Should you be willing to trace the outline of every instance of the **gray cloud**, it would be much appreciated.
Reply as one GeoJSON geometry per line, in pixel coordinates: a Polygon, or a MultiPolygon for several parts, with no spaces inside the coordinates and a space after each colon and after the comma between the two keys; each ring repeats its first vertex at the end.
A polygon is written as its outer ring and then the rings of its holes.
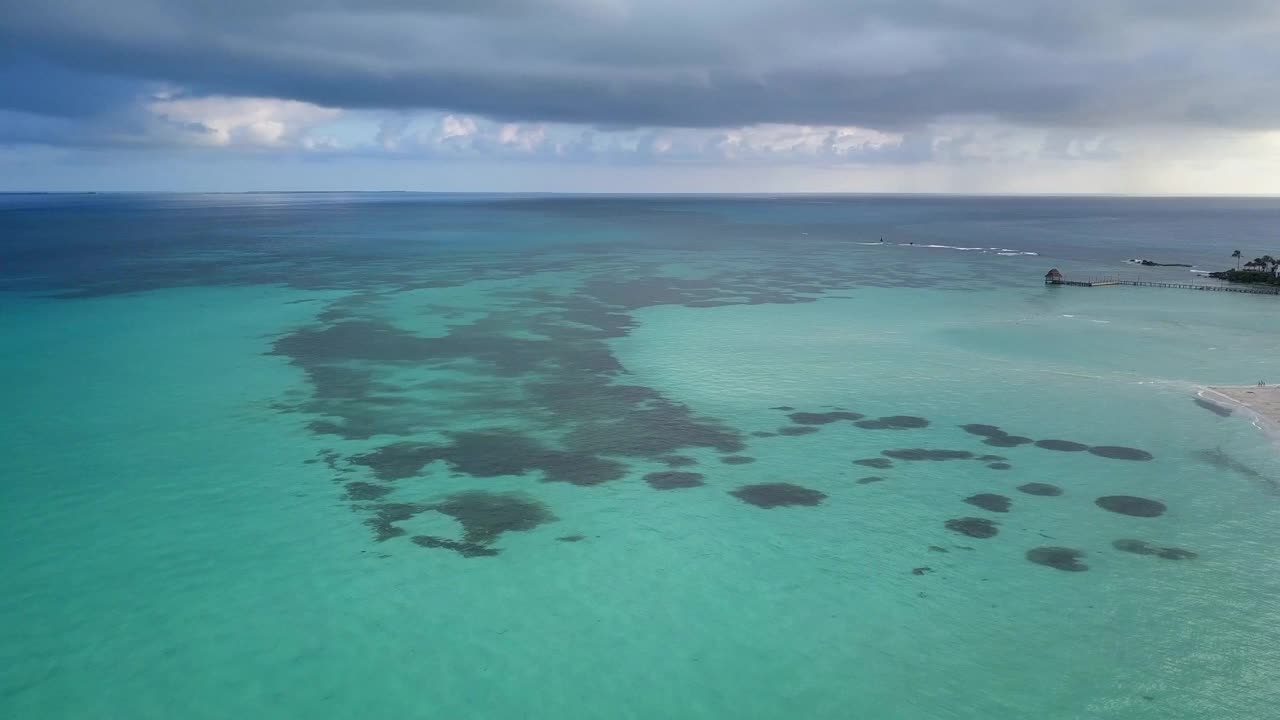
{"type": "Polygon", "coordinates": [[[606,127],[727,127],[766,123],[861,126],[889,130],[914,129],[944,116],[977,115],[1028,126],[1128,127],[1154,125],[1255,128],[1280,127],[1280,4],[1269,0],[921,0],[912,3],[887,0],[718,0],[696,3],[661,0],[451,0],[443,2],[328,0],[117,0],[107,5],[81,0],[0,0],[0,44],[15,54],[0,58],[0,108],[70,117],[123,102],[149,82],[171,82],[194,94],[249,95],[296,99],[333,107],[377,109],[439,109],[509,120],[590,124],[606,127]]]}

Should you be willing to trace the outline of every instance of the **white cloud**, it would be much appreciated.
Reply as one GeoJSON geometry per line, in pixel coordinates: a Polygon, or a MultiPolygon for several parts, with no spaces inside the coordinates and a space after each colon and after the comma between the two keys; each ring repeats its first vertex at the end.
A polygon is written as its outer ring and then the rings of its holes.
{"type": "Polygon", "coordinates": [[[319,139],[307,137],[308,131],[338,118],[343,111],[298,101],[264,98],[208,96],[195,98],[185,97],[156,99],[145,106],[153,117],[164,125],[162,131],[179,137],[191,143],[218,146],[281,147],[316,147],[319,139]]]}
{"type": "Polygon", "coordinates": [[[442,142],[455,138],[467,138],[478,134],[478,125],[476,119],[472,117],[447,114],[440,120],[437,141],[442,142]]]}

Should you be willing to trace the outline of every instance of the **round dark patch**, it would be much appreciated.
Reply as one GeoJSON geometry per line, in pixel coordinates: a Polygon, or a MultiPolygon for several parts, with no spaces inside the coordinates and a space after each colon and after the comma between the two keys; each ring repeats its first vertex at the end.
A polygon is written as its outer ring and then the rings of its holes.
{"type": "Polygon", "coordinates": [[[1151,555],[1156,553],[1160,549],[1151,545],[1145,541],[1133,539],[1118,539],[1112,542],[1112,547],[1118,551],[1141,555],[1151,555]]]}
{"type": "Polygon", "coordinates": [[[798,436],[810,434],[818,432],[818,428],[810,426],[794,426],[790,427],[783,427],[778,430],[778,435],[789,436],[798,436]]]}
{"type": "Polygon", "coordinates": [[[1156,517],[1162,515],[1168,507],[1159,501],[1133,496],[1120,495],[1099,497],[1095,502],[1100,508],[1113,512],[1138,517],[1156,517]]]}
{"type": "Polygon", "coordinates": [[[1098,446],[1089,448],[1088,451],[1093,454],[1102,457],[1112,459],[1140,461],[1148,461],[1153,459],[1153,455],[1143,450],[1117,446],[1098,446]]]}
{"type": "Polygon", "coordinates": [[[1163,559],[1175,560],[1194,559],[1198,557],[1195,552],[1179,548],[1165,547],[1158,550],[1156,554],[1163,559]]]}
{"type": "Polygon", "coordinates": [[[1070,548],[1051,546],[1033,548],[1026,553],[1026,558],[1031,562],[1060,570],[1072,572],[1078,572],[1087,570],[1088,566],[1079,560],[1085,554],[1081,551],[1070,548]]]}
{"type": "Polygon", "coordinates": [[[982,442],[987,445],[997,447],[1015,447],[1027,444],[1034,443],[1033,439],[1021,436],[1005,435],[1001,434],[988,437],[982,442]]]}
{"type": "Polygon", "coordinates": [[[881,451],[883,455],[889,458],[912,461],[941,461],[971,459],[974,454],[968,451],[957,450],[910,448],[908,449],[897,449],[881,451]]]}
{"type": "Polygon", "coordinates": [[[998,534],[998,528],[994,521],[982,518],[965,517],[946,520],[945,527],[949,530],[974,538],[984,539],[993,537],[998,534]]]}
{"type": "Polygon", "coordinates": [[[992,425],[982,424],[967,424],[960,427],[967,433],[980,436],[988,436],[1002,435],[1006,434],[1000,427],[992,425]]]}
{"type": "Polygon", "coordinates": [[[1010,498],[1002,495],[987,493],[973,495],[964,499],[964,502],[989,511],[1003,513],[1008,512],[1011,504],[1010,498]]]}
{"type": "Polygon", "coordinates": [[[828,424],[843,420],[855,421],[863,418],[864,416],[857,413],[842,411],[832,411],[827,413],[798,412],[788,415],[792,422],[799,425],[821,425],[828,424]]]}
{"type": "Polygon", "coordinates": [[[573,534],[557,537],[556,540],[563,542],[579,542],[587,538],[586,536],[581,534],[573,534]]]}
{"type": "Polygon", "coordinates": [[[685,467],[698,464],[697,460],[688,456],[674,455],[669,455],[656,458],[661,462],[671,467],[685,467]]]}
{"type": "Polygon", "coordinates": [[[1003,462],[1007,460],[1005,456],[987,454],[989,455],[983,455],[976,458],[978,461],[985,462],[1003,462]]]}
{"type": "Polygon", "coordinates": [[[744,486],[730,493],[744,502],[763,508],[769,508],[789,506],[817,506],[828,496],[821,492],[789,483],[765,483],[744,486]]]}
{"type": "Polygon", "coordinates": [[[996,470],[1008,470],[1012,468],[1010,464],[1002,462],[995,462],[987,465],[988,468],[996,470]]]}
{"type": "Polygon", "coordinates": [[[1039,496],[1057,496],[1062,495],[1063,491],[1057,486],[1046,483],[1036,483],[1032,482],[1017,487],[1018,490],[1027,494],[1039,496]]]}
{"type": "Polygon", "coordinates": [[[857,465],[879,469],[886,469],[892,467],[893,463],[889,458],[868,458],[853,461],[853,463],[857,465]]]}
{"type": "Polygon", "coordinates": [[[648,473],[644,478],[645,482],[655,489],[662,490],[668,490],[690,488],[704,485],[702,474],[690,472],[670,471],[648,473]]]}
{"type": "Polygon", "coordinates": [[[885,478],[878,476],[868,476],[856,480],[857,484],[868,484],[885,481],[885,478]]]}
{"type": "Polygon", "coordinates": [[[720,461],[725,464],[732,465],[742,465],[754,463],[757,460],[753,457],[745,456],[725,456],[720,458],[720,461]]]}
{"type": "Polygon", "coordinates": [[[1089,446],[1083,444],[1070,441],[1053,439],[1048,439],[1035,442],[1036,446],[1043,449],[1066,452],[1080,452],[1089,450],[1089,446]]]}

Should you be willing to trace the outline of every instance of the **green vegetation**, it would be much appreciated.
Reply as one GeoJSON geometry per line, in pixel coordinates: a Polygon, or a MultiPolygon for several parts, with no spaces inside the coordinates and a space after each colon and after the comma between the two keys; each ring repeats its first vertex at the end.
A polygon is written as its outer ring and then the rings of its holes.
{"type": "Polygon", "coordinates": [[[1277,269],[1280,269],[1280,261],[1267,254],[1243,264],[1243,269],[1240,265],[1241,251],[1236,250],[1231,257],[1237,259],[1237,269],[1231,269],[1220,272],[1211,273],[1210,277],[1227,280],[1232,282],[1262,284],[1280,285],[1280,277],[1277,273],[1277,269]]]}

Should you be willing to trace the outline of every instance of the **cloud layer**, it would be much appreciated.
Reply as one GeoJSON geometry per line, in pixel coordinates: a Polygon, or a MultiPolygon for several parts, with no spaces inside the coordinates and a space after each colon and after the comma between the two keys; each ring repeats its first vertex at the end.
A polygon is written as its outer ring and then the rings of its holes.
{"type": "Polygon", "coordinates": [[[505,120],[624,126],[717,127],[760,123],[856,126],[895,131],[955,115],[980,115],[1020,124],[1111,126],[1162,124],[1258,128],[1280,126],[1280,4],[1266,0],[1078,0],[1068,3],[1045,0],[849,0],[672,2],[668,0],[454,0],[424,3],[407,0],[227,0],[119,0],[107,6],[82,0],[2,1],[0,5],[0,45],[44,68],[45,79],[20,92],[11,81],[2,96],[9,110],[77,113],[88,86],[106,103],[120,79],[169,82],[199,94],[272,97],[342,108],[447,110],[505,120]]]}
{"type": "Polygon", "coordinates": [[[664,0],[118,0],[107,5],[86,0],[0,0],[0,147],[119,148],[485,161],[844,166],[1039,164],[1111,165],[1126,171],[1208,173],[1224,156],[1249,172],[1235,176],[1238,188],[1276,168],[1280,113],[1280,4],[1272,0],[796,0],[707,0],[695,3],[664,0]]]}

